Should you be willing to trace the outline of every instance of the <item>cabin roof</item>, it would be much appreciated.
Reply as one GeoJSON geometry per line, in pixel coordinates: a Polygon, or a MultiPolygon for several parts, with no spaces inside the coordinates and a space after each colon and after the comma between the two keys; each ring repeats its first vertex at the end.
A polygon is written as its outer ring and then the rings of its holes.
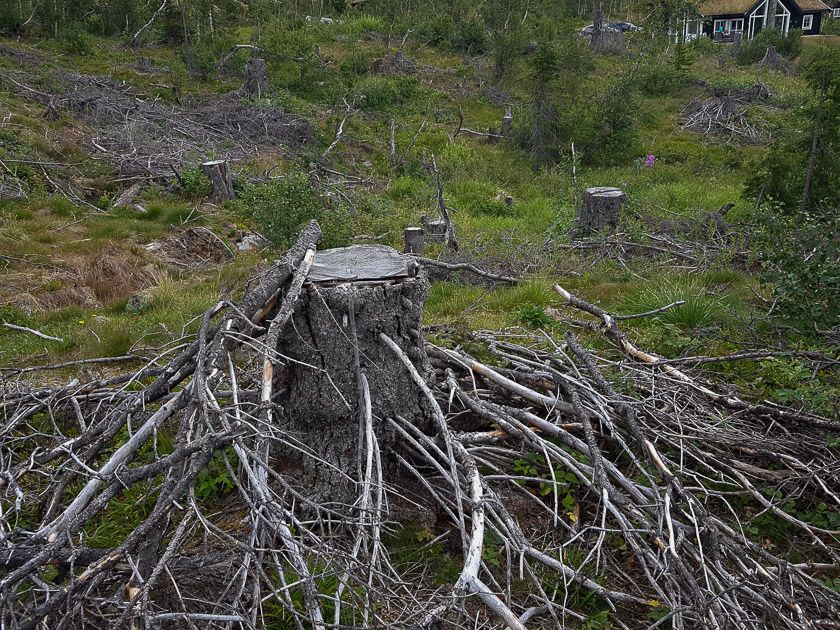
{"type": "Polygon", "coordinates": [[[699,10],[701,14],[706,16],[719,15],[744,14],[755,4],[755,0],[707,0],[700,5],[699,10]]]}
{"type": "MultiPolygon", "coordinates": [[[[745,14],[752,6],[756,4],[756,0],[707,0],[700,5],[699,10],[700,14],[705,16],[722,15],[745,14]]],[[[788,0],[789,3],[793,3],[797,5],[801,11],[826,11],[831,9],[821,0],[788,0]]]]}

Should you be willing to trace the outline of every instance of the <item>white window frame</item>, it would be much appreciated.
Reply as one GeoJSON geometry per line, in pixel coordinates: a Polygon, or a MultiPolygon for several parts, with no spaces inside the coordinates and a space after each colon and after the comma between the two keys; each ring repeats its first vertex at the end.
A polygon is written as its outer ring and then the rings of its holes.
{"type": "Polygon", "coordinates": [[[744,22],[744,18],[730,18],[728,19],[718,19],[714,20],[713,29],[713,33],[717,33],[719,24],[723,24],[723,32],[726,33],[743,32],[744,22]]]}
{"type": "MultiPolygon", "coordinates": [[[[767,14],[767,0],[763,0],[749,17],[749,27],[747,33],[747,38],[752,39],[757,33],[757,27],[760,23],[762,27],[766,26],[768,17],[767,14]]],[[[777,9],[776,18],[781,18],[780,32],[786,36],[789,30],[791,13],[782,2],[777,2],[777,9]]]]}
{"type": "Polygon", "coordinates": [[[802,30],[811,30],[813,27],[813,14],[803,15],[802,30]]]}
{"type": "Polygon", "coordinates": [[[832,11],[832,17],[835,18],[840,18],[840,8],[834,8],[832,11]]]}

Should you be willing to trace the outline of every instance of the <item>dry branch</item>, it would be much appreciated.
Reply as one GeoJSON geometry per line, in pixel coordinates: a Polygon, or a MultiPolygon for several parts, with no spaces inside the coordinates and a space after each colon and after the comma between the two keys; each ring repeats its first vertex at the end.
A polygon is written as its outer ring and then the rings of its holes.
{"type": "Polygon", "coordinates": [[[571,333],[563,339],[517,331],[472,333],[468,341],[493,361],[475,360],[441,332],[449,347],[424,343],[411,290],[422,292],[423,278],[406,273],[378,281],[369,278],[317,280],[319,227],[312,222],[285,256],[251,282],[239,304],[221,301],[203,314],[198,333],[175,351],[98,380],[35,384],[10,371],[0,381],[0,620],[10,629],[89,627],[262,626],[268,609],[296,628],[461,626],[465,617],[478,627],[561,627],[587,619],[579,604],[592,598],[630,628],[655,609],[675,628],[829,628],[840,615],[840,595],[821,580],[840,571],[837,531],[806,516],[810,505],[840,510],[840,468],[828,442],[839,423],[807,412],[739,399],[638,348],[618,327],[616,317],[557,286],[569,305],[592,316],[591,333],[605,335],[619,350],[592,351],[571,333]],[[386,534],[404,522],[425,527],[463,557],[457,580],[442,589],[389,553],[386,534]],[[92,547],[88,536],[138,496],[146,496],[136,522],[109,547],[92,547]],[[750,531],[757,517],[777,519],[801,559],[794,562],[750,531]],[[343,486],[330,502],[301,472],[308,466],[339,471],[343,486]],[[207,476],[223,469],[231,494],[220,504],[199,496],[207,476]],[[296,409],[306,423],[289,418],[290,390],[324,385],[309,407],[296,409]],[[395,324],[378,312],[386,302],[353,298],[378,293],[417,315],[395,324]],[[381,410],[385,399],[423,411],[425,423],[381,410]],[[342,427],[314,424],[339,408],[342,427]],[[321,446],[332,435],[345,440],[331,451],[321,446]],[[399,392],[380,385],[399,382],[399,392]]]}

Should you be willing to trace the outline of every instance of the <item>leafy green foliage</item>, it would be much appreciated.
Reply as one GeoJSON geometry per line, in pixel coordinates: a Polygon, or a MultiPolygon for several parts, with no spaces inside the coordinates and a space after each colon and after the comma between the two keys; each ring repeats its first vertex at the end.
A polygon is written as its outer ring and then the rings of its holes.
{"type": "Polygon", "coordinates": [[[520,322],[529,327],[534,328],[548,328],[555,324],[555,320],[548,315],[543,307],[538,305],[529,305],[520,309],[517,315],[520,322]]]}
{"type": "Polygon", "coordinates": [[[263,185],[244,185],[237,204],[243,214],[253,216],[258,223],[263,234],[277,246],[283,248],[290,246],[300,231],[310,219],[317,219],[323,231],[322,248],[334,247],[345,244],[351,235],[353,223],[351,218],[345,210],[335,207],[327,208],[311,185],[307,175],[301,171],[281,177],[263,185]]]}
{"type": "Polygon", "coordinates": [[[216,452],[210,462],[197,474],[195,486],[195,494],[198,499],[204,501],[214,501],[229,492],[236,486],[225,463],[225,457],[229,462],[234,452],[230,447],[225,452],[216,452]]]}
{"type": "Polygon", "coordinates": [[[776,29],[764,29],[751,40],[743,41],[736,57],[737,62],[741,65],[748,65],[756,63],[764,57],[768,46],[774,46],[777,52],[785,58],[793,58],[799,55],[802,49],[802,31],[797,29],[791,29],[786,36],[776,29]]]}
{"type": "Polygon", "coordinates": [[[210,181],[198,167],[190,167],[181,172],[179,181],[181,194],[188,199],[196,199],[208,196],[212,190],[212,185],[210,181]]]}
{"type": "Polygon", "coordinates": [[[61,46],[65,52],[76,55],[88,55],[92,50],[93,45],[91,37],[80,24],[73,24],[62,30],[60,40],[61,46]]]}
{"type": "Polygon", "coordinates": [[[840,240],[836,228],[836,207],[827,206],[799,213],[790,212],[776,204],[765,204],[755,217],[760,226],[757,243],[763,270],[762,279],[772,286],[778,313],[789,321],[806,329],[813,329],[814,324],[824,329],[840,324],[840,312],[837,308],[837,297],[840,293],[840,240]]]}
{"type": "Polygon", "coordinates": [[[360,106],[364,109],[369,110],[387,111],[417,96],[421,91],[415,79],[410,77],[393,77],[371,76],[360,80],[355,87],[355,93],[360,106]]]}

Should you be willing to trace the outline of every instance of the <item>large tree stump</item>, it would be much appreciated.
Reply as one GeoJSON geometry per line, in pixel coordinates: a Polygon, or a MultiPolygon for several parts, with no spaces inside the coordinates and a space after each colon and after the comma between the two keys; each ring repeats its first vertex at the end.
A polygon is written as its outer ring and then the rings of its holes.
{"type": "Polygon", "coordinates": [[[252,98],[260,98],[268,92],[267,71],[267,65],[264,59],[253,57],[247,61],[245,68],[246,79],[243,88],[243,92],[252,98]]]}
{"type": "Polygon", "coordinates": [[[235,198],[235,194],[233,186],[233,176],[231,171],[227,162],[223,160],[207,161],[201,165],[202,171],[211,181],[213,188],[209,201],[215,203],[235,198]]]}
{"type": "Polygon", "coordinates": [[[617,228],[620,218],[621,212],[626,201],[626,193],[620,189],[609,187],[596,187],[586,189],[582,196],[582,204],[578,215],[574,233],[579,236],[591,234],[606,229],[612,232],[617,228]]]}
{"type": "MultiPolygon", "coordinates": [[[[427,400],[411,380],[406,369],[378,337],[383,332],[399,345],[422,375],[430,373],[420,326],[427,288],[426,278],[412,259],[382,245],[356,246],[319,252],[291,320],[280,339],[279,348],[288,361],[280,377],[285,383],[285,394],[280,397],[283,413],[279,416],[291,444],[279,456],[285,478],[298,480],[308,497],[317,502],[353,505],[360,495],[359,470],[365,448],[360,432],[359,373],[365,374],[369,387],[374,431],[382,453],[388,452],[387,445],[395,440],[394,431],[385,419],[400,417],[423,430],[429,430],[432,416],[427,400]]],[[[391,484],[396,475],[393,462],[383,461],[386,477],[391,484]]]]}
{"type": "Polygon", "coordinates": [[[774,46],[771,45],[767,47],[765,55],[758,65],[760,68],[769,69],[785,74],[790,74],[793,70],[793,66],[780,55],[774,46]]]}

